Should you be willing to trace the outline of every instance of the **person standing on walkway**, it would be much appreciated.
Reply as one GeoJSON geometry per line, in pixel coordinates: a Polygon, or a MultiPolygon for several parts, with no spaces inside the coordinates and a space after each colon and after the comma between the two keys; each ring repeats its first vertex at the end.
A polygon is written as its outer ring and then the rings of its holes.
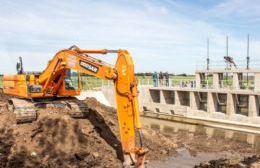
{"type": "Polygon", "coordinates": [[[161,71],[159,74],[159,78],[160,86],[164,85],[163,84],[163,73],[161,71]]]}
{"type": "Polygon", "coordinates": [[[158,85],[158,73],[156,72],[154,72],[152,76],[153,80],[154,87],[157,87],[158,85]]]}
{"type": "Polygon", "coordinates": [[[167,72],[166,71],[164,75],[165,77],[166,86],[169,87],[169,73],[167,72]]]}

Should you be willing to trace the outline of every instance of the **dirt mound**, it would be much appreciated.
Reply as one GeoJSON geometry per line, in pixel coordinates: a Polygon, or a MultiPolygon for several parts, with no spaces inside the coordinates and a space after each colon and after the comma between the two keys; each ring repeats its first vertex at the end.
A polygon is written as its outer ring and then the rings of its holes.
{"type": "MultiPolygon", "coordinates": [[[[86,119],[74,119],[69,116],[67,109],[54,107],[45,107],[45,109],[39,109],[37,121],[25,124],[16,124],[14,114],[7,112],[5,105],[1,107],[2,111],[0,113],[0,167],[60,167],[64,168],[77,167],[114,167],[112,168],[122,167],[122,157],[121,144],[119,138],[117,117],[115,109],[103,105],[91,98],[84,101],[89,108],[89,112],[86,119]]],[[[146,138],[145,141],[147,142],[148,148],[152,151],[157,151],[159,148],[165,151],[169,151],[168,146],[163,146],[164,144],[154,143],[146,138]]],[[[155,159],[164,156],[168,156],[173,153],[167,152],[156,153],[150,152],[148,155],[147,159],[155,159]]],[[[1,102],[6,103],[6,97],[0,97],[1,102]]]]}
{"type": "Polygon", "coordinates": [[[217,160],[212,160],[206,163],[202,163],[198,165],[195,166],[195,168],[259,168],[260,166],[260,156],[258,155],[252,155],[254,156],[246,157],[242,160],[238,159],[234,160],[235,159],[226,159],[222,158],[217,160]]]}
{"type": "Polygon", "coordinates": [[[1,93],[1,90],[0,92],[0,112],[6,111],[6,105],[8,98],[8,97],[1,93]]]}
{"type": "MultiPolygon", "coordinates": [[[[98,129],[99,130],[101,130],[100,134],[104,139],[115,138],[119,137],[118,125],[116,111],[114,108],[108,107],[100,103],[93,98],[89,98],[85,100],[85,102],[92,111],[98,111],[98,113],[91,113],[95,115],[96,116],[89,117],[89,118],[98,129]],[[109,128],[110,129],[106,128],[106,129],[102,128],[104,125],[100,128],[97,127],[103,122],[99,122],[104,118],[101,116],[105,116],[106,121],[105,119],[106,124],[109,128]],[[98,119],[95,123],[93,119],[94,118],[98,119]],[[110,130],[107,132],[101,132],[104,131],[105,130],[110,130]],[[111,138],[111,134],[116,136],[111,138]]],[[[156,160],[160,159],[161,160],[170,156],[172,156],[177,153],[176,152],[177,145],[173,139],[159,132],[148,129],[143,128],[142,130],[144,147],[151,151],[147,153],[146,159],[149,160],[156,160]]],[[[117,142],[117,140],[113,139],[114,140],[107,141],[107,143],[114,142],[116,141],[119,146],[121,142],[117,142]]]]}
{"type": "Polygon", "coordinates": [[[8,120],[3,128],[1,125],[0,148],[1,157],[0,160],[2,167],[78,167],[121,167],[121,161],[117,157],[115,150],[111,146],[106,143],[104,139],[99,136],[99,134],[89,120],[81,119],[76,120],[69,117],[67,114],[57,113],[50,111],[52,109],[46,109],[39,112],[39,117],[37,121],[29,124],[16,125],[15,122],[10,115],[6,113],[0,115],[1,120],[8,120]]]}

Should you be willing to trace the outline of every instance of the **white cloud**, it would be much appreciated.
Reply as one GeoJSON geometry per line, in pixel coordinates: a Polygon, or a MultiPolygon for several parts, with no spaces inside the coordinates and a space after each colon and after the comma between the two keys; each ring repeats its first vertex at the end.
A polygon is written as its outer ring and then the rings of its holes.
{"type": "MultiPolygon", "coordinates": [[[[206,38],[210,36],[211,42],[211,57],[221,59],[225,52],[225,35],[229,33],[222,30],[204,20],[186,16],[176,12],[174,8],[183,9],[183,5],[177,3],[173,3],[169,6],[165,3],[160,3],[157,1],[96,1],[76,1],[72,3],[69,1],[55,1],[47,0],[43,2],[41,1],[16,1],[4,2],[0,7],[0,34],[1,38],[0,45],[0,59],[5,61],[0,61],[0,73],[12,72],[15,68],[15,64],[17,56],[23,56],[25,60],[26,69],[30,70],[41,70],[46,66],[47,62],[58,50],[71,45],[76,44],[84,48],[126,48],[132,53],[136,66],[137,71],[149,71],[160,70],[180,73],[181,72],[194,72],[196,61],[200,63],[205,60],[206,52],[206,38]]],[[[245,52],[240,50],[245,46],[245,40],[237,37],[230,37],[230,54],[243,58],[245,52]]],[[[260,42],[255,40],[251,50],[255,54],[260,54],[260,50],[256,47],[260,42]]],[[[222,3],[210,11],[211,15],[216,10],[225,10],[222,3]]],[[[110,56],[107,58],[101,57],[110,62],[114,59],[110,56]]],[[[191,5],[187,9],[192,10],[191,5]]],[[[194,11],[198,11],[197,7],[194,11]]]]}
{"type": "MultiPolygon", "coordinates": [[[[206,12],[206,14],[211,16],[223,18],[236,17],[234,18],[254,20],[260,16],[260,1],[258,0],[249,0],[251,1],[245,0],[227,0],[220,3],[214,7],[210,9],[206,12]]],[[[241,20],[237,20],[235,21],[239,21],[241,20]]]]}

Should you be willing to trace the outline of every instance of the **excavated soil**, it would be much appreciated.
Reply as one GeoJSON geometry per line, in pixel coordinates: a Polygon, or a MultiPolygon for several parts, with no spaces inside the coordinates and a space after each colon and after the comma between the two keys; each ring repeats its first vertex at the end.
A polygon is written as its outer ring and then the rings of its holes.
{"type": "MultiPolygon", "coordinates": [[[[117,118],[115,109],[102,105],[94,99],[90,98],[85,100],[85,104],[89,107],[89,112],[86,119],[75,119],[70,117],[66,108],[52,107],[39,108],[37,121],[30,123],[20,124],[16,124],[14,114],[6,110],[7,97],[0,94],[0,167],[16,168],[29,167],[59,168],[84,167],[99,167],[118,168],[122,167],[122,153],[119,138],[117,118]]],[[[158,143],[150,143],[149,150],[154,151],[161,149],[167,150],[172,149],[173,152],[169,153],[149,153],[147,159],[153,160],[153,159],[166,157],[175,152],[173,143],[170,143],[166,146],[158,140],[158,143]]]]}
{"type": "Polygon", "coordinates": [[[254,156],[245,157],[242,159],[231,159],[223,158],[216,160],[212,160],[208,162],[204,163],[200,163],[200,164],[195,166],[195,168],[260,168],[260,155],[252,155],[254,156]]]}
{"type": "MultiPolygon", "coordinates": [[[[32,167],[59,168],[98,167],[117,168],[122,167],[122,153],[119,138],[117,117],[115,109],[105,106],[101,104],[93,98],[88,98],[83,102],[89,107],[89,112],[86,119],[74,119],[70,117],[66,108],[52,107],[39,108],[37,121],[31,123],[21,124],[16,124],[14,115],[6,110],[7,97],[0,93],[0,168],[32,167]]],[[[199,152],[217,152],[221,151],[238,152],[242,155],[247,154],[251,155],[255,154],[255,150],[248,145],[238,142],[232,142],[218,138],[207,138],[203,131],[193,135],[186,131],[182,131],[172,134],[168,134],[145,128],[143,130],[143,139],[145,147],[149,149],[146,160],[163,160],[171,157],[177,154],[176,150],[183,147],[189,150],[194,156],[199,152]]],[[[196,165],[204,168],[205,166],[214,167],[211,162],[196,165]]],[[[254,162],[258,162],[256,158],[254,162]]]]}

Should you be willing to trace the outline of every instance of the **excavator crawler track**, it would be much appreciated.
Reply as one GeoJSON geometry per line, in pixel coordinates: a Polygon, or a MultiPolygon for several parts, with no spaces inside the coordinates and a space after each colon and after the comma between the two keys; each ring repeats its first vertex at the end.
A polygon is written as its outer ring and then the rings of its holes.
{"type": "Polygon", "coordinates": [[[38,108],[44,108],[48,107],[61,108],[66,109],[67,112],[68,110],[69,115],[73,118],[86,118],[88,114],[89,111],[87,105],[82,102],[78,100],[75,98],[62,98],[55,100],[51,101],[47,101],[37,102],[34,103],[34,106],[38,108]]]}
{"type": "Polygon", "coordinates": [[[12,98],[8,100],[8,104],[7,106],[8,110],[15,113],[16,118],[16,122],[19,123],[23,123],[32,122],[36,120],[37,118],[37,112],[35,108],[33,103],[29,101],[17,98],[12,98]]]}
{"type": "Polygon", "coordinates": [[[68,109],[69,107],[70,112],[70,116],[73,118],[86,118],[88,115],[89,111],[87,107],[83,102],[78,102],[68,101],[66,102],[67,104],[68,109]]]}
{"type": "Polygon", "coordinates": [[[69,115],[73,118],[86,118],[88,115],[89,110],[88,109],[86,105],[82,102],[75,99],[62,99],[54,101],[33,102],[29,100],[26,100],[18,98],[12,98],[8,100],[8,104],[7,107],[9,111],[15,113],[16,119],[17,124],[23,123],[32,122],[36,120],[37,118],[37,109],[49,107],[62,108],[67,109],[69,113],[69,115]]]}

